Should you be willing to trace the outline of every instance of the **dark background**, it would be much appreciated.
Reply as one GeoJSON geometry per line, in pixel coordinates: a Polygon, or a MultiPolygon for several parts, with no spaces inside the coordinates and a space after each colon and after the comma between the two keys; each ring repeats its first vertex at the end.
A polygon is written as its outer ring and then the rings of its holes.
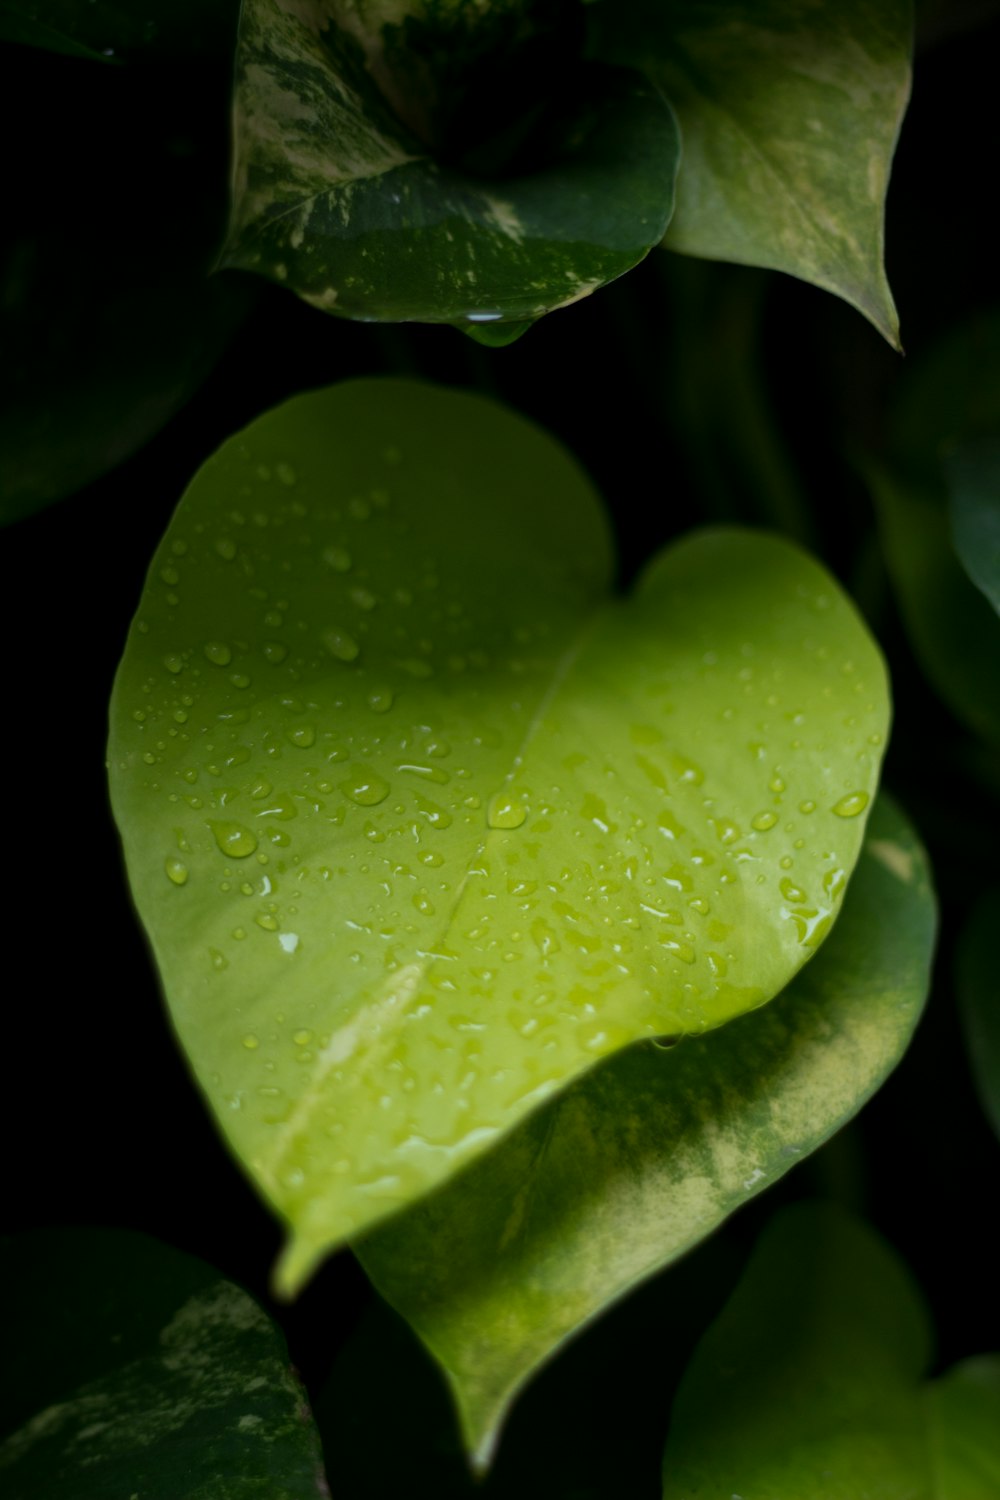
{"type": "MultiPolygon", "coordinates": [[[[850,463],[853,450],[883,443],[885,412],[905,365],[851,309],[791,279],[657,254],[621,282],[539,325],[508,350],[485,350],[449,328],[370,328],[329,319],[279,289],[224,272],[223,353],[195,395],[145,446],[82,491],[0,533],[4,871],[3,1227],[129,1225],[205,1258],[268,1303],[267,1276],[280,1242],[277,1227],[221,1144],[172,1038],[149,957],[131,907],[104,784],[105,705],[151,553],[190,475],[224,437],[290,393],[351,375],[392,371],[478,388],[502,398],[560,436],[591,470],[615,517],[625,581],[667,539],[705,520],[734,519],[785,529],[811,545],[860,600],[892,665],[897,721],[884,776],[928,842],[942,904],[942,935],[932,999],[910,1054],[858,1121],[686,1260],[586,1334],[532,1387],[515,1414],[490,1493],[654,1496],[671,1386],[701,1329],[731,1286],[754,1235],[779,1202],[804,1193],[829,1193],[868,1215],[916,1270],[938,1323],[940,1364],[1000,1346],[994,1210],[1000,1153],[973,1095],[951,987],[954,940],[973,893],[997,879],[990,831],[1000,810],[963,781],[964,734],[922,679],[897,617],[879,557],[870,502],[850,463]]],[[[176,288],[165,278],[159,330],[135,332],[129,305],[101,303],[95,284],[144,274],[164,239],[163,203],[205,203],[205,245],[217,234],[226,190],[226,67],[219,62],[115,70],[0,46],[0,112],[6,144],[5,317],[17,295],[9,246],[37,227],[54,291],[16,330],[1,356],[8,397],[120,358],[122,382],[170,325],[176,288]],[[106,223],[117,223],[112,270],[96,270],[106,223]]],[[[997,300],[997,6],[964,7],[925,26],[888,205],[888,265],[909,358],[917,361],[943,331],[997,300]]],[[[293,1307],[274,1309],[324,1423],[333,1494],[394,1494],[398,1475],[418,1494],[464,1492],[442,1397],[407,1332],[377,1305],[348,1253],[335,1257],[293,1307]]]]}

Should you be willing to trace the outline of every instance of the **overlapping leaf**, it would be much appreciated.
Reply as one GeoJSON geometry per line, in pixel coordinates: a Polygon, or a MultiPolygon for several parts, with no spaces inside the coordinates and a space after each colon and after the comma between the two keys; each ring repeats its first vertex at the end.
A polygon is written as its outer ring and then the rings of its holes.
{"type": "Polygon", "coordinates": [[[674,117],[656,88],[630,71],[594,65],[571,67],[554,38],[548,70],[531,57],[531,42],[547,7],[516,0],[490,8],[460,0],[451,3],[365,4],[339,0],[244,0],[238,48],[234,206],[224,264],[265,273],[326,310],[360,319],[518,324],[583,297],[633,266],[659,241],[669,222],[679,147],[674,117]]]}
{"type": "Polygon", "coordinates": [[[954,713],[982,737],[1000,743],[1000,627],[991,591],[996,589],[996,530],[1000,503],[996,490],[996,445],[1000,437],[1000,316],[993,312],[958,330],[920,360],[903,384],[891,418],[889,459],[866,467],[876,505],[887,567],[913,647],[929,680],[954,713]]]}
{"type": "Polygon", "coordinates": [[[55,1494],[88,1500],[141,1495],[143,1500],[176,1500],[180,1495],[206,1500],[309,1500],[327,1494],[318,1439],[281,1337],[252,1298],[204,1264],[136,1233],[86,1230],[31,1233],[0,1243],[0,1301],[4,1334],[4,1437],[0,1444],[0,1487],[16,1500],[50,1500],[55,1494]]]}
{"type": "Polygon", "coordinates": [[[711,1035],[686,1041],[671,1051],[635,1048],[591,1073],[511,1135],[502,1146],[444,1190],[371,1236],[358,1247],[362,1261],[383,1294],[410,1320],[440,1362],[454,1391],[467,1444],[480,1465],[487,1462],[505,1410],[525,1379],[563,1340],[638,1280],[674,1259],[823,1141],[871,1095],[904,1051],[926,996],[935,914],[923,854],[909,826],[892,805],[880,801],[839,923],[819,954],[773,1004],[711,1035]]]}
{"type": "Polygon", "coordinates": [[[941,1380],[920,1385],[930,1354],[931,1333],[927,1311],[905,1267],[877,1235],[832,1205],[804,1204],[780,1214],[766,1231],[736,1292],[697,1350],[674,1404],[664,1463],[664,1500],[684,1500],[691,1495],[758,1495],[773,1500],[796,1500],[821,1488],[833,1500],[876,1494],[887,1500],[990,1500],[1000,1476],[1000,1360],[993,1356],[960,1363],[941,1380]]]}
{"type": "Polygon", "coordinates": [[[874,7],[859,0],[820,6],[812,0],[734,0],[663,4],[661,0],[605,0],[594,8],[597,53],[644,68],[662,85],[679,115],[685,149],[676,212],[665,243],[683,253],[783,270],[835,293],[860,310],[892,344],[898,345],[898,321],[883,267],[884,206],[892,157],[909,90],[912,13],[910,0],[896,0],[874,7]]]}
{"type": "Polygon", "coordinates": [[[780,990],[827,935],[861,844],[889,708],[882,661],[851,606],[820,567],[787,543],[742,531],[704,532],[662,553],[627,603],[609,600],[606,519],[573,461],[535,429],[484,400],[401,382],[357,382],[295,399],[230,441],[195,479],[157,553],[115,685],[110,752],[112,792],[136,902],[151,937],[177,1028],[231,1143],[292,1232],[279,1283],[294,1291],[327,1249],[399,1209],[450,1176],[591,1064],[638,1038],[699,1032],[762,1004],[780,990]]]}

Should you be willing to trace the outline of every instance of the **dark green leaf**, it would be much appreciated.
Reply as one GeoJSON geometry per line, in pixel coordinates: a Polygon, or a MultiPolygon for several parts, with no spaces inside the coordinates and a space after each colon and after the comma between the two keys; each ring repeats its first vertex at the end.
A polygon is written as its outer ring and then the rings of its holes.
{"type": "Polygon", "coordinates": [[[674,1259],[822,1142],[864,1103],[903,1054],[926,995],[935,921],[924,856],[910,827],[892,805],[880,800],[838,924],[820,953],[773,1004],[707,1037],[686,1041],[667,1053],[648,1046],[628,1051],[585,1078],[518,1129],[492,1154],[445,1189],[365,1240],[357,1249],[364,1265],[386,1298],[408,1318],[440,1362],[454,1391],[466,1441],[479,1464],[487,1462],[504,1414],[524,1380],[573,1332],[636,1282],[674,1259]]]}
{"type": "Polygon", "coordinates": [[[181,58],[225,54],[234,41],[239,0],[0,0],[0,40],[13,41],[55,52],[105,61],[181,58]]]}
{"type": "Polygon", "coordinates": [[[641,67],[663,87],[679,115],[684,146],[676,213],[665,243],[684,253],[783,270],[835,293],[859,310],[898,348],[898,320],[883,268],[884,203],[896,138],[909,93],[912,16],[911,0],[888,0],[875,7],[861,0],[816,5],[815,0],[689,0],[665,5],[662,0],[605,0],[595,8],[594,46],[600,56],[641,67]]]}
{"type": "Polygon", "coordinates": [[[225,264],[261,272],[328,311],[359,319],[518,324],[577,300],[631,268],[658,242],[669,223],[679,148],[675,120],[657,89],[631,71],[581,64],[553,74],[522,62],[521,50],[505,41],[512,21],[520,37],[522,0],[489,8],[471,3],[364,5],[294,0],[244,0],[237,66],[235,195],[225,264]],[[453,100],[468,95],[495,131],[469,156],[477,131],[453,100]]]}
{"type": "Polygon", "coordinates": [[[228,442],[195,478],[156,555],[115,686],[110,753],[112,791],[136,902],[150,933],[177,1028],[233,1145],[292,1231],[279,1283],[293,1292],[329,1249],[442,1182],[578,1073],[636,1038],[701,1031],[770,1000],[815,951],[830,927],[861,845],[889,715],[883,664],[863,625],[832,579],[805,554],[775,538],[724,529],[687,538],[654,560],[631,601],[609,600],[610,549],[604,515],[584,475],[558,446],[529,424],[483,399],[403,382],[361,381],[295,398],[228,442]]]}
{"type": "Polygon", "coordinates": [[[664,1461],[664,1500],[738,1495],[754,1500],[802,1500],[821,1491],[825,1500],[855,1500],[877,1494],[880,1500],[929,1500],[928,1463],[917,1385],[930,1357],[930,1326],[925,1308],[902,1263],[874,1233],[832,1205],[805,1203],[779,1214],[765,1231],[737,1291],[698,1347],[675,1401],[664,1461]]]}
{"type": "Polygon", "coordinates": [[[896,597],[917,656],[931,683],[953,712],[973,730],[995,742],[1000,742],[1000,629],[995,612],[961,567],[951,545],[947,512],[936,490],[910,486],[885,470],[868,465],[868,478],[876,504],[884,554],[896,597]]]}
{"type": "Polygon", "coordinates": [[[969,1057],[979,1096],[996,1132],[1000,1137],[1000,987],[996,957],[997,934],[1000,929],[1000,890],[984,895],[967,923],[961,936],[957,959],[957,981],[969,1057]]]}
{"type": "Polygon", "coordinates": [[[1000,1355],[985,1355],[963,1361],[928,1387],[925,1400],[935,1486],[932,1500],[994,1500],[1000,1492],[1000,1355]]]}
{"type": "Polygon", "coordinates": [[[736,1292],[701,1342],[683,1380],[674,1405],[664,1461],[664,1500],[736,1495],[753,1500],[798,1500],[821,1493],[830,1500],[877,1496],[882,1500],[994,1500],[1000,1483],[1000,1356],[985,1356],[959,1363],[938,1381],[920,1384],[930,1353],[930,1328],[925,1307],[904,1265],[873,1232],[830,1204],[801,1204],[778,1215],[763,1234],[736,1292]]]}
{"type": "MultiPolygon", "coordinates": [[[[7,216],[0,235],[0,518],[8,522],[78,490],[129,456],[162,427],[198,388],[253,302],[256,287],[249,278],[209,275],[224,212],[226,82],[179,95],[174,72],[63,68],[60,83],[60,110],[41,118],[8,170],[8,191],[19,212],[7,216]],[[52,193],[53,174],[59,176],[60,192],[52,193]]],[[[27,94],[49,86],[50,57],[9,51],[0,60],[0,124],[17,131],[19,88],[27,94]]]]}
{"type": "MultiPolygon", "coordinates": [[[[996,439],[958,450],[945,460],[945,468],[949,489],[950,520],[955,548],[966,572],[996,610],[1000,613],[1000,443],[996,439]]],[[[1000,432],[1000,401],[998,401],[997,428],[1000,432]]]]}
{"type": "Polygon", "coordinates": [[[309,1500],[327,1494],[318,1440],[281,1337],[252,1298],[201,1262],[129,1231],[42,1231],[0,1242],[0,1320],[4,1329],[6,1441],[0,1442],[0,1485],[11,1500],[52,1500],[53,1496],[103,1500],[142,1496],[140,1500],[309,1500]]]}

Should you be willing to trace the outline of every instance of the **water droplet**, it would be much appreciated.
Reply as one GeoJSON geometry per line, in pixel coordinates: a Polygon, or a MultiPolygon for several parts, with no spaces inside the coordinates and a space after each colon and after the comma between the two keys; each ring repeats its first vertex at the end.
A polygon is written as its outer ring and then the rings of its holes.
{"type": "Polygon", "coordinates": [[[417,809],[431,827],[443,830],[451,826],[453,820],[451,814],[432,801],[417,794],[415,800],[417,809]]]}
{"type": "Polygon", "coordinates": [[[237,823],[231,822],[213,822],[209,824],[221,852],[229,857],[238,858],[248,857],[257,849],[258,841],[252,832],[237,823]]]}
{"type": "Polygon", "coordinates": [[[221,537],[215,541],[214,547],[216,552],[219,557],[226,561],[231,561],[235,558],[237,550],[236,544],[231,538],[225,537],[221,537]]]}
{"type": "Polygon", "coordinates": [[[350,570],[352,563],[350,554],[342,547],[332,546],[325,549],[322,554],[322,560],[336,572],[345,573],[350,570]]]}
{"type": "Polygon", "coordinates": [[[175,675],[180,673],[183,669],[184,665],[183,659],[178,653],[171,653],[163,657],[163,665],[169,672],[175,675]]]}
{"type": "Polygon", "coordinates": [[[229,680],[233,686],[240,690],[245,689],[250,686],[251,680],[247,674],[239,672],[235,672],[229,675],[229,680]]]}
{"type": "Polygon", "coordinates": [[[369,707],[376,713],[386,713],[393,707],[394,695],[392,689],[388,687],[375,688],[368,696],[367,701],[369,707]]]}
{"type": "Polygon", "coordinates": [[[263,647],[263,654],[266,661],[273,665],[277,665],[285,660],[288,654],[288,648],[284,643],[277,641],[267,641],[263,647]]]}
{"type": "Polygon", "coordinates": [[[786,900],[793,903],[804,903],[808,898],[805,892],[795,885],[793,881],[789,878],[785,878],[780,883],[780,887],[781,893],[786,900]]]}
{"type": "Polygon", "coordinates": [[[354,767],[350,777],[339,786],[351,800],[362,806],[372,806],[381,803],[388,796],[391,789],[389,783],[375,773],[363,767],[354,767]]]}
{"type": "Polygon", "coordinates": [[[368,611],[372,610],[377,604],[377,597],[369,590],[362,587],[358,587],[351,590],[349,596],[353,603],[363,610],[368,611]]]}
{"type": "Polygon", "coordinates": [[[526,820],[527,811],[522,801],[514,797],[508,792],[499,792],[492,797],[488,806],[487,821],[490,828],[505,830],[515,829],[523,825],[526,820]]]}
{"type": "Polygon", "coordinates": [[[256,925],[264,930],[273,932],[278,930],[279,924],[277,918],[270,912],[264,911],[256,914],[254,920],[256,925]]]}
{"type": "Polygon", "coordinates": [[[753,829],[759,832],[767,831],[773,828],[778,822],[778,817],[774,812],[768,811],[764,811],[753,817],[751,824],[753,829]]]}
{"type": "Polygon", "coordinates": [[[337,660],[347,663],[354,661],[360,653],[360,647],[358,643],[350,633],[341,627],[333,626],[324,632],[322,636],[323,643],[328,652],[337,660]]]}
{"type": "Polygon", "coordinates": [[[851,818],[863,813],[869,803],[869,795],[863,791],[857,791],[843,797],[833,806],[833,812],[838,816],[844,818],[851,818]]]}
{"type": "Polygon", "coordinates": [[[775,774],[769,783],[769,790],[776,794],[780,794],[787,788],[784,780],[779,774],[775,774]]]}
{"type": "Polygon", "coordinates": [[[180,580],[180,575],[177,569],[171,566],[166,566],[160,570],[160,577],[165,584],[173,586],[178,584],[180,580]]]}
{"type": "Polygon", "coordinates": [[[203,648],[204,654],[209,661],[218,666],[226,666],[232,661],[232,649],[223,641],[214,640],[206,643],[203,648]]]}
{"type": "Polygon", "coordinates": [[[244,1036],[242,1040],[243,1047],[249,1050],[256,1050],[259,1046],[259,1039],[255,1034],[251,1033],[244,1036]]]}
{"type": "Polygon", "coordinates": [[[174,857],[168,857],[165,861],[164,867],[168,879],[177,886],[185,885],[189,877],[188,867],[181,861],[174,857]]]}
{"type": "Polygon", "coordinates": [[[799,804],[799,812],[805,815],[808,815],[815,811],[817,804],[813,801],[807,799],[799,804]]]}
{"type": "Polygon", "coordinates": [[[279,934],[279,945],[285,953],[291,954],[295,953],[300,943],[300,936],[295,933],[290,932],[279,934]]]}
{"type": "Polygon", "coordinates": [[[275,473],[279,481],[286,486],[292,486],[296,483],[297,477],[296,472],[292,466],[285,462],[278,462],[275,467],[275,473]]]}
{"type": "Polygon", "coordinates": [[[287,739],[294,745],[300,748],[310,748],[316,741],[316,731],[313,725],[306,724],[294,726],[286,732],[287,739]]]}

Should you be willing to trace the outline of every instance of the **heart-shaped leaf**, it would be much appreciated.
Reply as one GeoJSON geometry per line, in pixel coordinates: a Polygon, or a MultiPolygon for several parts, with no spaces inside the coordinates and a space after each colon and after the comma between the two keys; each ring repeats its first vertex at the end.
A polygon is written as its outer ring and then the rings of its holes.
{"type": "Polygon", "coordinates": [[[860,311],[898,348],[898,319],[883,267],[884,205],[893,151],[909,92],[912,15],[910,0],[891,0],[876,7],[859,0],[819,6],[812,0],[681,0],[607,0],[593,9],[597,55],[643,68],[662,85],[678,114],[685,148],[675,214],[665,243],[683,253],[782,270],[837,294],[860,311]]]}
{"type": "Polygon", "coordinates": [[[990,1500],[1000,1479],[1000,1360],[992,1356],[958,1365],[941,1380],[920,1385],[929,1358],[931,1332],[925,1306],[905,1266],[873,1232],[831,1204],[801,1204],[778,1215],[766,1229],[737,1290],[696,1351],[675,1401],[664,1461],[664,1500],[732,1494],[794,1500],[821,1492],[835,1500],[876,1494],[883,1500],[990,1500]]]}
{"type": "Polygon", "coordinates": [[[483,399],[402,382],[361,381],[295,398],[228,442],[194,479],[155,558],[115,685],[110,750],[112,793],[137,906],[149,932],[177,1029],[233,1146],[292,1231],[278,1284],[294,1291],[325,1252],[446,1179],[582,1070],[637,1038],[698,1032],[762,1004],[781,989],[826,936],[860,847],[889,714],[883,663],[854,610],[822,568],[786,542],[744,531],[704,532],[662,553],[626,604],[607,597],[610,551],[604,516],[587,481],[561,448],[528,424],[483,399]]]}
{"type": "Polygon", "coordinates": [[[453,1390],[468,1446],[478,1466],[488,1462],[503,1416],[519,1387],[570,1334],[641,1279],[676,1258],[833,1133],[874,1092],[905,1050],[927,991],[936,915],[924,856],[912,830],[892,804],[880,799],[839,922],[822,950],[775,1002],[717,1032],[663,1052],[652,1046],[634,1048],[593,1071],[511,1134],[498,1149],[443,1190],[367,1238],[358,1248],[361,1260],[384,1296],[412,1323],[441,1364],[453,1390]]]}
{"type": "Polygon", "coordinates": [[[532,6],[516,3],[487,7],[465,0],[450,4],[355,5],[339,0],[244,0],[237,61],[235,194],[225,264],[264,273],[328,311],[359,319],[516,324],[577,300],[634,266],[662,237],[670,218],[679,147],[676,124],[658,89],[633,72],[596,65],[563,66],[557,49],[551,72],[532,62],[526,76],[517,44],[532,6]],[[477,134],[459,106],[464,99],[493,131],[470,157],[468,142],[477,134]]]}
{"type": "Polygon", "coordinates": [[[318,1438],[280,1334],[248,1295],[200,1262],[136,1233],[85,1230],[36,1232],[0,1243],[5,1440],[0,1441],[0,1487],[14,1500],[50,1500],[55,1494],[90,1500],[142,1495],[142,1500],[257,1500],[313,1500],[327,1493],[318,1438]]]}

